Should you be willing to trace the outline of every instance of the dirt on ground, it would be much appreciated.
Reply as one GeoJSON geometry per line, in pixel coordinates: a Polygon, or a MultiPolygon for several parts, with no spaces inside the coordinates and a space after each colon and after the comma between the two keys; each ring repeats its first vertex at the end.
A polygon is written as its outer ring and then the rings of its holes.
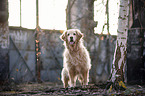
{"type": "Polygon", "coordinates": [[[16,84],[12,84],[0,86],[0,95],[5,96],[16,96],[14,95],[21,96],[27,96],[31,95],[35,96],[44,95],[51,95],[55,96],[60,95],[79,95],[83,96],[90,95],[97,95],[101,96],[106,95],[124,95],[145,95],[145,86],[136,85],[128,86],[126,87],[128,88],[115,87],[115,85],[111,84],[90,84],[85,86],[81,86],[71,87],[63,88],[62,84],[47,82],[43,82],[45,83],[34,83],[16,84]]]}

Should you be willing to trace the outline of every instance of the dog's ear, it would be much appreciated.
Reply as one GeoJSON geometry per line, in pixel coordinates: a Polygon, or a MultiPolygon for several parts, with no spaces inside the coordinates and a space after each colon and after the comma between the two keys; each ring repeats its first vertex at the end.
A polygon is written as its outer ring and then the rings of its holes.
{"type": "Polygon", "coordinates": [[[66,41],[66,31],[64,31],[62,35],[60,37],[61,40],[66,41]]]}
{"type": "Polygon", "coordinates": [[[83,38],[83,33],[81,33],[81,31],[77,29],[76,30],[78,36],[78,40],[79,39],[83,38]]]}

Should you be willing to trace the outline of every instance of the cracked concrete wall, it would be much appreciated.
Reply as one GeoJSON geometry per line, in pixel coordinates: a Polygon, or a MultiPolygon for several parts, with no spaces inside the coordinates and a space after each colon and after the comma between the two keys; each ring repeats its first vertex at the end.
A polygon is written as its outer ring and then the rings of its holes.
{"type": "MultiPolygon", "coordinates": [[[[10,57],[10,69],[13,71],[10,71],[10,76],[11,81],[24,82],[36,81],[36,71],[35,66],[36,68],[35,59],[35,30],[31,30],[20,28],[22,29],[16,28],[10,28],[10,35],[14,43],[10,42],[10,49],[9,53],[10,57]],[[15,62],[19,57],[20,61],[18,62],[17,63],[15,67],[13,67],[15,62]],[[22,57],[19,56],[21,55],[17,52],[19,50],[22,56],[22,57]],[[16,45],[18,49],[17,51],[15,45],[14,44],[16,45]],[[27,64],[28,66],[25,65],[27,64]]],[[[40,44],[40,48],[41,52],[40,57],[40,68],[41,80],[43,81],[56,82],[61,82],[60,78],[61,78],[60,74],[61,74],[63,59],[62,55],[64,49],[63,42],[59,37],[62,33],[62,31],[58,30],[43,30],[40,34],[39,40],[40,44]]],[[[102,35],[96,34],[95,36],[94,34],[95,40],[93,41],[95,41],[90,48],[90,56],[92,61],[92,65],[94,65],[91,70],[90,73],[90,82],[95,83],[99,82],[103,82],[107,80],[109,76],[113,57],[114,50],[115,48],[116,36],[112,36],[108,37],[107,35],[102,35]]]]}

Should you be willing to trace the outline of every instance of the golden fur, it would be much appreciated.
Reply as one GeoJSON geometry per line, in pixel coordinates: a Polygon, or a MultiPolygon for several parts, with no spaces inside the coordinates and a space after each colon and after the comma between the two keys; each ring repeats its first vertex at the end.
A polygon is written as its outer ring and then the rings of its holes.
{"type": "Polygon", "coordinates": [[[64,87],[68,87],[68,83],[70,87],[72,87],[76,85],[76,81],[77,77],[78,79],[82,85],[87,85],[89,81],[89,71],[91,67],[91,62],[88,51],[87,50],[83,44],[82,41],[83,34],[77,29],[70,29],[66,31],[60,36],[60,37],[64,42],[65,49],[63,55],[63,68],[61,74],[61,79],[63,83],[64,87]]]}

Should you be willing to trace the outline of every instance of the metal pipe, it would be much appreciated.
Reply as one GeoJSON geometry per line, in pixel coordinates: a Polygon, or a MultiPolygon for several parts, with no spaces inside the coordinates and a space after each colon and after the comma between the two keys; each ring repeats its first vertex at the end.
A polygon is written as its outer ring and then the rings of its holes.
{"type": "Polygon", "coordinates": [[[22,27],[22,19],[21,10],[22,12],[21,7],[21,0],[20,1],[20,27],[22,27]]]}
{"type": "Polygon", "coordinates": [[[38,0],[36,0],[36,29],[39,25],[39,4],[38,0]]]}

